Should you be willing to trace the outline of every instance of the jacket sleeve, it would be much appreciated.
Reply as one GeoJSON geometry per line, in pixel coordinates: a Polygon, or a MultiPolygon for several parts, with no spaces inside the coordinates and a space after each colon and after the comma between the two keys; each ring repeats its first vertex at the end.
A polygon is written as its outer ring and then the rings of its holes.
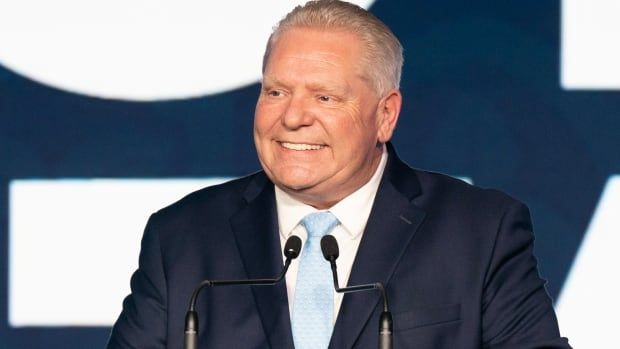
{"type": "Polygon", "coordinates": [[[567,339],[560,337],[556,318],[550,298],[545,289],[545,281],[539,276],[536,259],[533,254],[533,235],[529,211],[523,204],[511,201],[506,207],[497,232],[492,257],[485,278],[485,286],[482,301],[483,348],[500,349],[570,348],[567,339]]]}
{"type": "Polygon", "coordinates": [[[159,238],[155,228],[155,216],[151,216],[145,230],[142,240],[139,261],[139,266],[132,276],[131,281],[131,294],[124,299],[122,311],[112,330],[107,346],[108,349],[149,348],[157,349],[166,347],[166,315],[167,311],[166,300],[166,280],[163,267],[161,249],[159,238]]]}

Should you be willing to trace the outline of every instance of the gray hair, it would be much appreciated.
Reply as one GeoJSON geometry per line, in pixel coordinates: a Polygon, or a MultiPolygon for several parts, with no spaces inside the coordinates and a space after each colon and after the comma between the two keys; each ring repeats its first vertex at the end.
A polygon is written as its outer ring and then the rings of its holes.
{"type": "Polygon", "coordinates": [[[282,33],[289,29],[296,28],[311,28],[344,30],[359,36],[364,46],[364,53],[361,59],[364,64],[365,73],[379,96],[383,95],[393,88],[399,88],[403,62],[403,48],[399,41],[389,28],[380,20],[376,16],[357,5],[337,0],[317,0],[308,2],[304,5],[296,7],[289,13],[275,26],[267,44],[263,59],[263,74],[273,47],[282,33]]]}

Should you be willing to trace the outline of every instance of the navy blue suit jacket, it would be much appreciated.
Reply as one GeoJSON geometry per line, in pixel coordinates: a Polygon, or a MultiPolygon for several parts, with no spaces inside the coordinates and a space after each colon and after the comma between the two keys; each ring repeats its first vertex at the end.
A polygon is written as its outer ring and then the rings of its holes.
{"type": "MultiPolygon", "coordinates": [[[[533,254],[533,236],[528,210],[524,205],[497,191],[480,189],[447,176],[412,169],[398,159],[390,146],[389,160],[351,272],[349,285],[381,281],[387,286],[394,323],[394,348],[436,349],[511,348],[569,348],[567,340],[559,337],[556,318],[533,254]]],[[[195,192],[176,203],[152,215],[145,230],[138,269],[131,279],[132,293],[124,300],[122,312],[111,333],[108,348],[182,348],[184,319],[192,289],[203,279],[234,279],[272,277],[278,274],[283,266],[273,185],[262,171],[250,176],[195,192]]],[[[293,348],[286,287],[282,282],[277,286],[240,286],[205,289],[196,306],[200,316],[200,348],[293,348]]],[[[379,293],[368,292],[345,295],[329,348],[378,348],[378,317],[381,310],[379,293]]]]}

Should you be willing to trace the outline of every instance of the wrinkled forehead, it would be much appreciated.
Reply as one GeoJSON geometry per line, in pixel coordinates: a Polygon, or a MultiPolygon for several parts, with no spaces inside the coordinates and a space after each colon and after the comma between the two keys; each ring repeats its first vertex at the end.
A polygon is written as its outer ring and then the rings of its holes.
{"type": "Polygon", "coordinates": [[[263,78],[270,76],[272,72],[269,65],[273,62],[279,62],[284,58],[290,58],[293,62],[297,57],[300,65],[306,60],[329,66],[335,69],[349,70],[372,85],[371,75],[366,55],[364,42],[358,34],[343,28],[290,27],[282,29],[273,37],[267,50],[263,64],[263,78]]]}
{"type": "Polygon", "coordinates": [[[343,52],[350,52],[359,56],[363,53],[364,42],[359,34],[345,28],[337,27],[330,27],[326,28],[322,27],[295,26],[281,29],[272,36],[268,49],[270,55],[276,50],[283,46],[289,46],[296,43],[298,47],[304,49],[319,49],[328,52],[342,53],[343,52]]]}

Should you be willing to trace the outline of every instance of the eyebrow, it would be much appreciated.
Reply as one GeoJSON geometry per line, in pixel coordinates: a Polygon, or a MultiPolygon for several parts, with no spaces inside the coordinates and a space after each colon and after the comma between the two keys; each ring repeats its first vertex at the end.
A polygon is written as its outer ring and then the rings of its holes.
{"type": "MultiPolygon", "coordinates": [[[[338,94],[342,95],[347,94],[350,90],[349,84],[340,84],[336,83],[332,84],[327,84],[320,82],[306,82],[305,87],[309,90],[313,92],[324,92],[338,94]]],[[[287,83],[281,80],[276,77],[270,76],[264,76],[262,83],[263,87],[267,86],[270,87],[277,86],[281,86],[285,88],[291,88],[290,84],[287,83]]]]}
{"type": "Polygon", "coordinates": [[[349,89],[347,84],[339,84],[327,85],[320,83],[311,82],[306,84],[306,87],[310,90],[314,92],[322,91],[330,93],[341,94],[345,94],[349,89]]]}
{"type": "Polygon", "coordinates": [[[272,86],[281,86],[288,87],[289,85],[287,84],[275,77],[265,76],[267,77],[263,77],[262,81],[262,85],[265,86],[265,85],[272,86]]]}

